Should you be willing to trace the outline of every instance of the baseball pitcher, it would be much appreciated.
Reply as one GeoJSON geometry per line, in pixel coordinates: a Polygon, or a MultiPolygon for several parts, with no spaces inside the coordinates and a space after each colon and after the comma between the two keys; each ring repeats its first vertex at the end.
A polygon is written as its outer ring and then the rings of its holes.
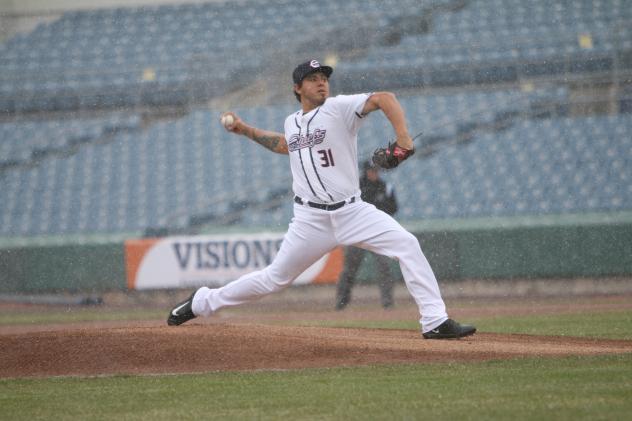
{"type": "Polygon", "coordinates": [[[380,109],[394,129],[395,141],[374,152],[373,162],[383,168],[395,168],[414,153],[414,146],[406,124],[405,113],[395,95],[385,92],[329,97],[329,79],[333,71],[331,67],[321,65],[316,59],[297,65],[293,72],[293,92],[301,105],[300,109],[287,117],[284,124],[284,133],[263,130],[249,125],[232,112],[223,113],[222,120],[226,130],[246,137],[274,152],[288,155],[293,179],[294,215],[277,255],[270,265],[264,269],[247,274],[220,288],[213,289],[202,287],[172,309],[168,318],[168,325],[179,325],[198,316],[209,316],[223,308],[247,303],[287,287],[305,270],[324,255],[340,245],[360,247],[396,259],[399,263],[407,287],[419,309],[422,336],[427,339],[458,338],[474,334],[476,330],[473,326],[462,325],[449,318],[434,274],[416,238],[390,216],[362,200],[359,186],[357,134],[362,124],[370,113],[380,109]]]}

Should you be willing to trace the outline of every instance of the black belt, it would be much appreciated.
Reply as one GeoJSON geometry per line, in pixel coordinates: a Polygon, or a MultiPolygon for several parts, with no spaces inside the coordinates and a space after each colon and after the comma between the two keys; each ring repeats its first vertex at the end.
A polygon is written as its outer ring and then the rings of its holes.
{"type": "Polygon", "coordinates": [[[325,204],[317,203],[309,201],[305,202],[303,199],[298,196],[294,196],[294,201],[298,204],[303,205],[305,204],[311,207],[328,211],[332,211],[338,209],[342,207],[348,203],[354,203],[356,198],[352,197],[349,201],[343,201],[331,204],[325,204]]]}

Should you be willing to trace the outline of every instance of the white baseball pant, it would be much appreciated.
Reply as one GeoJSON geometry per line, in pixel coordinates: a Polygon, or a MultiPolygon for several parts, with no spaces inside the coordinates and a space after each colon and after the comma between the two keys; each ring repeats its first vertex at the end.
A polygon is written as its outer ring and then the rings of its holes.
{"type": "Polygon", "coordinates": [[[289,286],[304,271],[324,255],[340,245],[354,245],[398,260],[407,287],[419,308],[422,331],[426,332],[437,327],[448,318],[436,278],[415,236],[408,232],[394,219],[371,204],[359,200],[332,211],[321,210],[298,204],[294,204],[294,216],[277,255],[269,266],[262,270],[247,274],[221,288],[213,289],[202,287],[195,293],[192,305],[193,313],[197,316],[208,316],[224,307],[240,305],[260,298],[289,286]]]}

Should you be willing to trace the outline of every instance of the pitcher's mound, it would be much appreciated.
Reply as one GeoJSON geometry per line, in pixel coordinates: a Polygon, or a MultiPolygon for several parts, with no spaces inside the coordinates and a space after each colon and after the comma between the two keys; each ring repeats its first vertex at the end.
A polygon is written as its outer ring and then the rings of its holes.
{"type": "Polygon", "coordinates": [[[401,330],[277,326],[251,324],[192,324],[177,327],[147,326],[108,328],[104,327],[0,334],[0,377],[46,376],[57,375],[85,375],[200,372],[230,370],[295,369],[313,367],[331,367],[393,363],[419,363],[473,361],[533,356],[589,355],[632,352],[632,341],[478,333],[462,340],[424,340],[417,331],[401,330]]]}

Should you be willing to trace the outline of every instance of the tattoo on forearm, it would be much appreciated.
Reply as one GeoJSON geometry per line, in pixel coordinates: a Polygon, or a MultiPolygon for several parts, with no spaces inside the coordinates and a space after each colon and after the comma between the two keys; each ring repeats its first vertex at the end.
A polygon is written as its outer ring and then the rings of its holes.
{"type": "Polygon", "coordinates": [[[280,140],[281,139],[277,136],[268,136],[264,135],[256,136],[254,132],[253,131],[253,135],[252,139],[256,142],[260,144],[270,150],[275,151],[279,144],[280,140]]]}
{"type": "Polygon", "coordinates": [[[252,140],[266,148],[274,152],[283,154],[287,154],[287,148],[284,139],[282,135],[274,132],[270,132],[250,127],[243,133],[252,140]]]}

